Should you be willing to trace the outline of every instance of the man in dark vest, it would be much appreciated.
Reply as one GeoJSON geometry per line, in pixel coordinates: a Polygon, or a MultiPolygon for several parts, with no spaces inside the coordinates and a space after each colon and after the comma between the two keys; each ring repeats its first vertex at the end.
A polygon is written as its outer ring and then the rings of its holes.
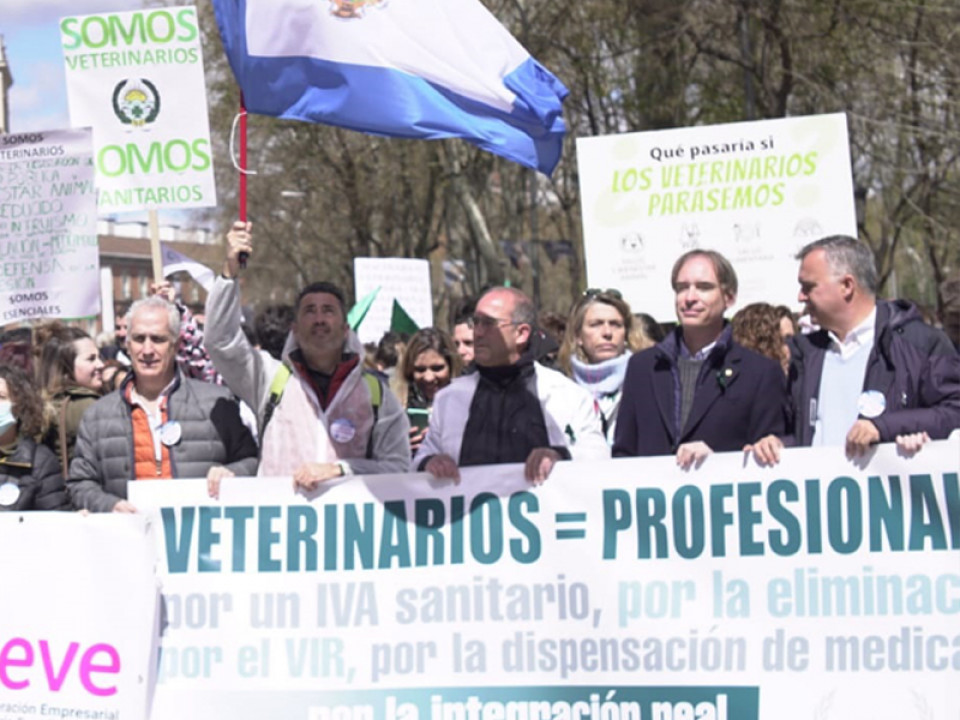
{"type": "Polygon", "coordinates": [[[428,432],[414,460],[414,469],[428,472],[439,478],[459,479],[459,467],[488,464],[525,463],[525,476],[532,482],[544,482],[557,461],[565,459],[598,459],[608,457],[609,452],[589,394],[565,376],[538,363],[530,346],[536,320],[536,311],[531,300],[517,289],[500,287],[486,292],[478,302],[473,316],[475,373],[458,378],[437,394],[432,410],[428,432]]]}
{"type": "Polygon", "coordinates": [[[177,368],[176,357],[180,326],[180,310],[159,296],[134,302],[128,314],[127,348],[133,368],[118,390],[97,401],[86,411],[80,425],[67,487],[75,508],[99,512],[136,512],[126,495],[128,480],[206,477],[210,486],[215,489],[224,476],[256,474],[258,449],[250,432],[241,421],[237,402],[226,388],[184,377],[177,368]]]}

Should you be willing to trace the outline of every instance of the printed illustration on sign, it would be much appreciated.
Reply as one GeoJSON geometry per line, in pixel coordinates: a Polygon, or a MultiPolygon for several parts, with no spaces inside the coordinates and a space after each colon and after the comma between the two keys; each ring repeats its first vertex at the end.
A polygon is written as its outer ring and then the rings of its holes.
{"type": "Polygon", "coordinates": [[[695,223],[683,223],[681,227],[680,242],[680,247],[684,252],[695,249],[701,248],[700,240],[701,232],[699,226],[695,223]]]}
{"type": "Polygon", "coordinates": [[[343,19],[362,19],[367,6],[380,7],[386,5],[386,0],[331,0],[330,5],[330,13],[335,17],[343,19]]]}
{"type": "Polygon", "coordinates": [[[622,238],[621,243],[623,249],[625,253],[632,254],[640,253],[644,248],[644,240],[642,236],[639,232],[629,232],[622,238]]]}
{"type": "Polygon", "coordinates": [[[160,96],[155,85],[145,78],[122,79],[116,86],[113,93],[113,110],[117,117],[123,124],[130,125],[136,128],[143,128],[153,123],[156,119],[160,111],[160,96]]]}

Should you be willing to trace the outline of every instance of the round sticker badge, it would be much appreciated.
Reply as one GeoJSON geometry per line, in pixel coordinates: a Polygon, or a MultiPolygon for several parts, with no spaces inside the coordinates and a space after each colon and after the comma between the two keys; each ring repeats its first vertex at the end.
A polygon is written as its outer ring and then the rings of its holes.
{"type": "Polygon", "coordinates": [[[11,506],[16,503],[20,496],[20,489],[18,485],[9,481],[0,485],[0,506],[11,506]]]}
{"type": "Polygon", "coordinates": [[[160,427],[160,439],[163,444],[168,447],[176,445],[180,440],[182,436],[182,428],[178,421],[169,421],[160,427]]]}
{"type": "Polygon", "coordinates": [[[345,418],[339,418],[331,423],[330,428],[330,433],[331,437],[335,442],[342,443],[346,443],[352,440],[356,433],[356,428],[350,420],[345,418]]]}
{"type": "Polygon", "coordinates": [[[858,401],[858,410],[859,414],[866,418],[870,419],[878,417],[884,412],[886,404],[885,397],[881,392],[874,390],[867,390],[860,394],[858,401]]]}

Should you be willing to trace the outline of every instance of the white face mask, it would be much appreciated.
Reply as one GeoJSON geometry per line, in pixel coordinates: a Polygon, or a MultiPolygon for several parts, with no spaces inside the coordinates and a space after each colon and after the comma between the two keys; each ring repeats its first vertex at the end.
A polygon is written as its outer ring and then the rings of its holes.
{"type": "Polygon", "coordinates": [[[7,400],[2,400],[0,403],[0,434],[4,433],[11,427],[15,425],[17,421],[12,411],[12,403],[7,400]]]}

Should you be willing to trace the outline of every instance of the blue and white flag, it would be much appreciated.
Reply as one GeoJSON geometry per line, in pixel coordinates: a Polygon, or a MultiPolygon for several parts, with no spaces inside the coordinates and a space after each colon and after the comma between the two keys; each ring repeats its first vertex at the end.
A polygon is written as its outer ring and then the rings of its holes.
{"type": "Polygon", "coordinates": [[[249,112],[331,125],[394,137],[432,139],[459,137],[506,158],[550,174],[559,160],[565,128],[561,105],[568,92],[560,80],[532,58],[478,0],[213,0],[223,43],[249,112]]]}

